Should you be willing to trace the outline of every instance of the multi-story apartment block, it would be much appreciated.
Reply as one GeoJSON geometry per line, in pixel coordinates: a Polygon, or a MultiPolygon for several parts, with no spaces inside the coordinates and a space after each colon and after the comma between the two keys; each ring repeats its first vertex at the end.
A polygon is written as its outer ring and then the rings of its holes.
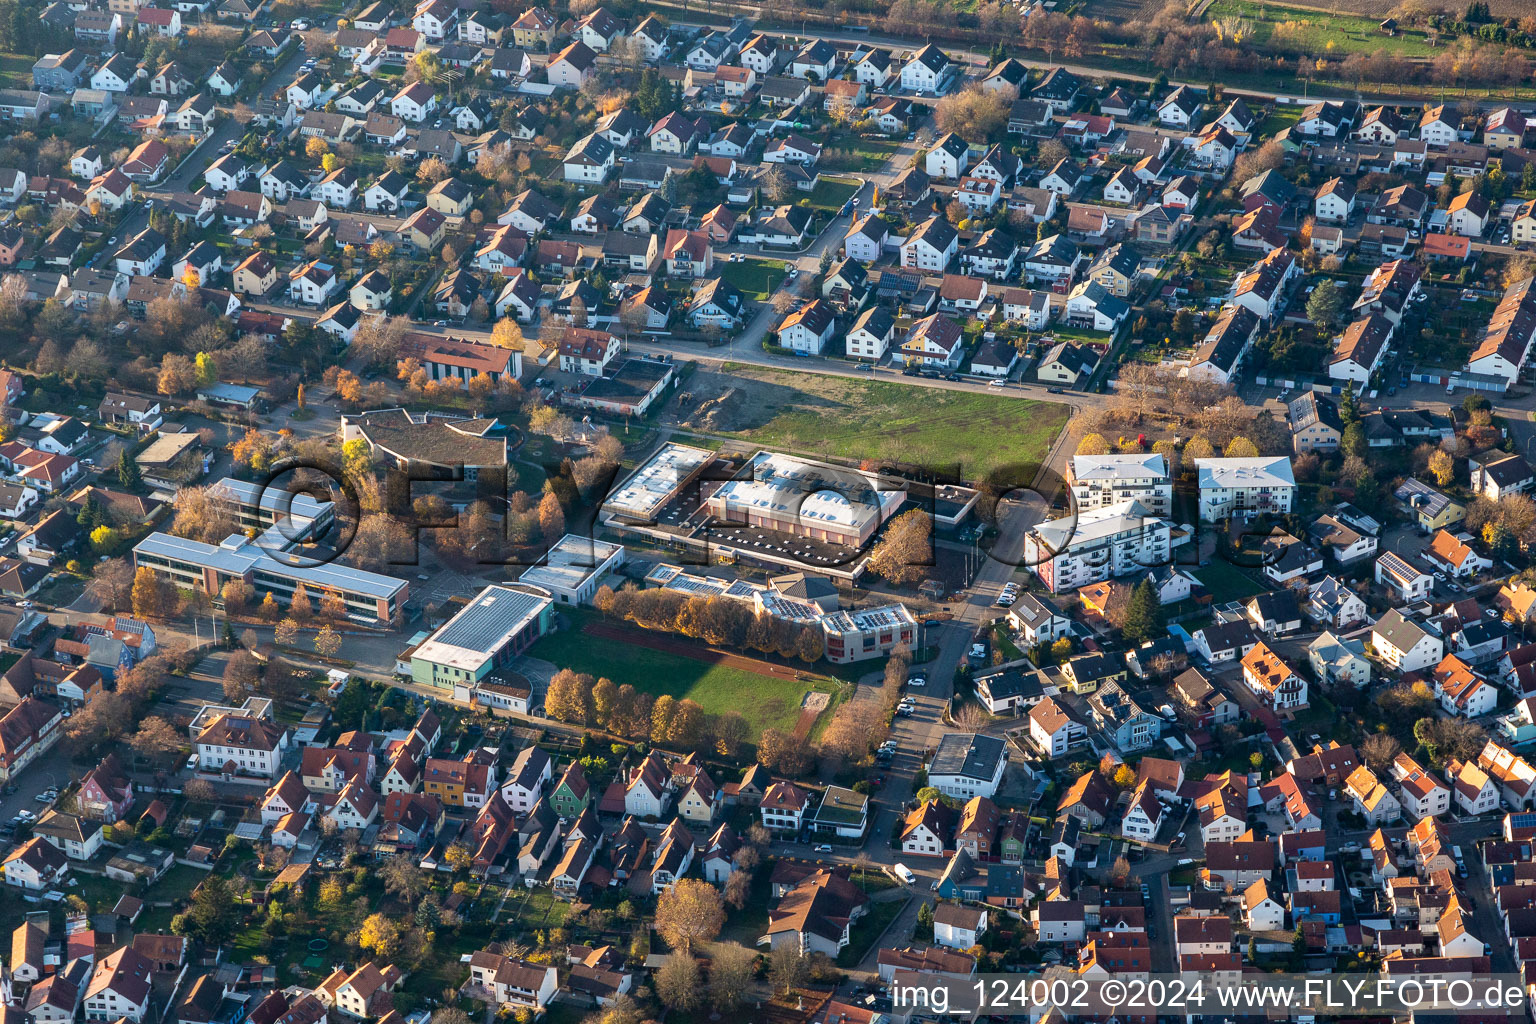
{"type": "Polygon", "coordinates": [[[1239,514],[1286,514],[1292,510],[1296,487],[1289,456],[1274,457],[1197,459],[1196,463],[1198,472],[1200,517],[1202,522],[1216,522],[1239,514]]]}
{"type": "Polygon", "coordinates": [[[1136,501],[1129,500],[1039,524],[1025,539],[1025,557],[1043,583],[1055,593],[1169,563],[1172,541],[1169,523],[1148,513],[1147,509],[1136,501]]]}
{"type": "Polygon", "coordinates": [[[1160,453],[1146,454],[1117,454],[1098,456],[1076,455],[1068,463],[1068,480],[1078,512],[1107,506],[1128,500],[1135,500],[1153,514],[1165,516],[1171,513],[1173,488],[1166,458],[1160,453]]]}

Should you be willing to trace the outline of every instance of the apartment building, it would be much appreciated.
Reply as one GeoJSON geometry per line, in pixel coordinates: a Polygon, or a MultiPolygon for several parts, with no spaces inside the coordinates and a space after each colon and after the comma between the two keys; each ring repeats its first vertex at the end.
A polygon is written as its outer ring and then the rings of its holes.
{"type": "Polygon", "coordinates": [[[1025,539],[1025,559],[1053,594],[1166,564],[1171,558],[1172,537],[1169,523],[1150,514],[1142,504],[1129,500],[1039,524],[1025,539]]]}
{"type": "Polygon", "coordinates": [[[1200,518],[1202,522],[1218,522],[1234,515],[1251,514],[1287,514],[1293,509],[1296,485],[1289,456],[1274,457],[1197,459],[1200,518]]]}
{"type": "Polygon", "coordinates": [[[1162,453],[1144,454],[1115,454],[1098,456],[1078,455],[1068,461],[1068,480],[1076,507],[1080,512],[1112,505],[1128,500],[1137,501],[1152,514],[1165,516],[1171,513],[1173,488],[1167,460],[1162,453]]]}

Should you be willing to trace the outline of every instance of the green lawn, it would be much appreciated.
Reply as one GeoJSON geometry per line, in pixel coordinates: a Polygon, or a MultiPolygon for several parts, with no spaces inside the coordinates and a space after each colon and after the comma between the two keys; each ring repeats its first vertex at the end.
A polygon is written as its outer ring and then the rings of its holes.
{"type": "Polygon", "coordinates": [[[1386,36],[1378,28],[1379,19],[1275,5],[1264,0],[1216,0],[1206,11],[1207,21],[1239,20],[1251,23],[1250,41],[1256,46],[1315,55],[1384,52],[1397,56],[1427,56],[1436,53],[1422,32],[1400,30],[1396,36],[1386,36]]]}
{"type": "Polygon", "coordinates": [[[782,260],[749,257],[741,261],[717,264],[723,279],[737,288],[748,298],[757,301],[766,301],[781,283],[787,271],[787,263],[782,260]]]}
{"type": "MultiPolygon", "coordinates": [[[[743,669],[716,664],[582,632],[579,627],[585,616],[566,608],[564,614],[575,616],[577,628],[559,631],[541,639],[527,652],[533,657],[544,659],[558,666],[629,684],[646,693],[692,699],[711,715],[736,710],[749,721],[754,739],[763,729],[773,727],[792,732],[805,694],[813,690],[836,693],[839,687],[834,680],[818,676],[799,681],[767,676],[743,669]]],[[[636,627],[636,636],[646,635],[636,627]]]]}
{"type": "Polygon", "coordinates": [[[767,448],[785,448],[833,457],[880,460],[938,467],[957,467],[963,479],[980,480],[1000,470],[1014,483],[1028,484],[1071,414],[1067,405],[986,394],[920,387],[904,383],[802,374],[764,367],[726,364],[722,371],[779,385],[783,393],[761,411],[763,422],[737,432],[740,437],[767,448]]]}
{"type": "Polygon", "coordinates": [[[823,176],[810,196],[811,207],[836,213],[862,186],[863,182],[858,179],[823,176]]]}
{"type": "Polygon", "coordinates": [[[819,164],[823,171],[867,173],[881,168],[902,145],[904,140],[893,138],[866,138],[850,135],[830,139],[819,164]]]}
{"type": "Polygon", "coordinates": [[[8,86],[31,89],[31,71],[36,59],[26,54],[8,53],[0,53],[0,77],[8,86]]]}
{"type": "Polygon", "coordinates": [[[1299,106],[1276,106],[1266,117],[1255,134],[1255,138],[1266,139],[1286,128],[1298,123],[1304,108],[1299,106]]]}
{"type": "Polygon", "coordinates": [[[848,944],[835,959],[839,967],[850,968],[856,966],[865,956],[873,944],[890,924],[899,916],[911,898],[868,903],[867,913],[851,928],[848,944]]]}
{"type": "Polygon", "coordinates": [[[1212,594],[1214,604],[1221,605],[1234,600],[1241,600],[1267,589],[1253,577],[1220,557],[1215,557],[1210,565],[1193,568],[1192,572],[1212,594]]]}

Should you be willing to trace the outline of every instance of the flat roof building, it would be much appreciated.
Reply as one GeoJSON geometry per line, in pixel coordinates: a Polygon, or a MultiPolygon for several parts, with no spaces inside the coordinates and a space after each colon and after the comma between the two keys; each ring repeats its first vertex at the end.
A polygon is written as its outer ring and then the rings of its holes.
{"type": "MultiPolygon", "coordinates": [[[[395,621],[408,595],[407,581],[333,563],[291,564],[285,555],[293,545],[293,529],[280,521],[255,539],[234,533],[217,546],[158,532],[147,536],[134,547],[135,567],[146,567],[179,586],[192,588],[217,598],[226,583],[237,578],[253,588],[258,598],[270,592],[280,604],[287,605],[301,583],[313,602],[331,590],[341,595],[350,617],[366,622],[389,623],[395,621]]],[[[293,553],[293,560],[305,559],[301,553],[293,553]]]]}
{"type": "Polygon", "coordinates": [[[549,593],[539,588],[519,584],[487,586],[463,609],[415,649],[410,662],[413,681],[447,689],[479,682],[509,665],[551,627],[553,601],[549,593]]]}
{"type": "Polygon", "coordinates": [[[707,500],[706,507],[717,518],[853,548],[862,547],[905,500],[906,490],[881,490],[881,480],[876,474],[761,450],[750,461],[743,477],[723,483],[707,500]]]}
{"type": "Polygon", "coordinates": [[[290,491],[283,487],[240,480],[230,477],[209,486],[208,495],[229,507],[241,529],[265,530],[283,519],[290,520],[294,526],[304,530],[304,537],[324,534],[334,519],[334,504],[329,501],[319,501],[307,493],[290,491]]]}
{"type": "Polygon", "coordinates": [[[624,563],[624,550],[622,545],[568,533],[549,550],[542,563],[526,569],[519,578],[521,582],[546,590],[561,603],[580,605],[591,600],[603,576],[624,563]]]}
{"type": "Polygon", "coordinates": [[[917,646],[917,620],[904,605],[894,604],[873,608],[839,611],[827,615],[820,619],[824,633],[826,659],[835,664],[843,664],[887,655],[900,645],[914,651],[917,646]]]}
{"type": "Polygon", "coordinates": [[[799,597],[747,580],[710,577],[688,572],[675,565],[663,563],[655,566],[645,578],[648,583],[695,597],[725,597],[751,603],[755,610],[800,626],[819,626],[823,633],[826,659],[836,665],[887,656],[898,646],[917,648],[918,621],[904,605],[896,604],[849,610],[828,609],[814,600],[799,597]]]}
{"type": "Polygon", "coordinates": [[[651,521],[692,482],[716,456],[712,451],[669,442],[636,468],[608,497],[601,508],[605,514],[636,521],[651,521]]]}

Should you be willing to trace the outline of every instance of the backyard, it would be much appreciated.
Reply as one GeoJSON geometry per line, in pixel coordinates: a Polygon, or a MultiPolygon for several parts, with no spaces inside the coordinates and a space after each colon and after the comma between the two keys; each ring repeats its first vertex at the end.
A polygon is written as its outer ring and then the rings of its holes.
{"type": "Polygon", "coordinates": [[[0,53],[0,79],[3,79],[6,85],[13,88],[31,88],[31,71],[36,58],[24,54],[10,53],[0,53]]]}
{"type": "Polygon", "coordinates": [[[1219,606],[1231,601],[1245,599],[1267,589],[1245,571],[1217,556],[1210,564],[1191,569],[1192,574],[1203,583],[1212,596],[1213,604],[1219,606]]]}
{"type": "Polygon", "coordinates": [[[902,140],[894,138],[865,138],[853,135],[830,138],[820,164],[823,171],[867,173],[881,168],[902,145],[902,140]]]}
{"type": "MultiPolygon", "coordinates": [[[[805,694],[815,691],[837,694],[840,686],[834,679],[809,672],[798,672],[793,679],[765,675],[734,665],[711,661],[712,653],[700,644],[697,658],[649,647],[642,641],[676,639],[672,634],[632,629],[638,643],[582,631],[582,625],[599,617],[594,614],[564,608],[563,614],[573,617],[574,627],[546,635],[529,650],[529,655],[575,671],[630,684],[643,693],[693,699],[707,714],[740,713],[748,720],[753,740],[766,728],[794,731],[805,694]]],[[[610,629],[617,625],[611,619],[606,624],[610,629]]]]}
{"type": "Polygon", "coordinates": [[[810,200],[811,207],[836,213],[853,197],[864,183],[858,179],[823,176],[811,193],[810,200]]]}
{"type": "Polygon", "coordinates": [[[871,947],[885,931],[901,914],[909,901],[904,899],[873,901],[867,904],[866,914],[850,929],[848,945],[840,952],[836,960],[839,967],[850,968],[860,963],[868,953],[871,947]]]}
{"type": "Polygon", "coordinates": [[[787,265],[784,260],[766,259],[749,256],[738,262],[717,263],[721,278],[736,287],[746,298],[758,301],[767,301],[786,275],[787,265]]]}
{"type": "Polygon", "coordinates": [[[977,480],[1007,468],[1010,481],[1028,484],[1071,414],[1067,405],[938,388],[918,390],[904,383],[861,380],[726,363],[726,387],[734,386],[741,394],[734,421],[717,425],[717,430],[768,448],[782,448],[815,455],[921,464],[936,467],[957,467],[963,478],[977,480]]]}

